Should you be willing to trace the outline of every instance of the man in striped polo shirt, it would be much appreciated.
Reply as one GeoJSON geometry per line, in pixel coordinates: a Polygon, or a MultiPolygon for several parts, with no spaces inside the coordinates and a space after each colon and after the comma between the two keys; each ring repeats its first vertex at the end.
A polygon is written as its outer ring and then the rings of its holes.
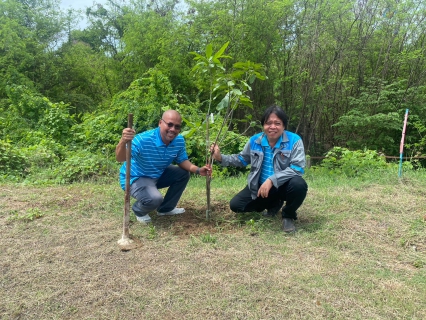
{"type": "Polygon", "coordinates": [[[233,166],[242,167],[250,164],[251,168],[248,178],[248,185],[233,198],[230,203],[231,210],[238,213],[245,212],[260,212],[266,209],[265,215],[275,216],[286,201],[286,205],[282,209],[283,229],[286,233],[295,231],[294,220],[298,219],[296,211],[302,204],[306,196],[308,187],[305,181],[302,177],[305,165],[305,155],[303,143],[300,137],[296,134],[285,130],[288,122],[288,118],[284,111],[278,106],[270,106],[264,113],[261,120],[263,132],[252,136],[239,154],[229,155],[221,155],[219,147],[216,145],[211,147],[214,159],[220,162],[222,166],[233,166]]]}
{"type": "Polygon", "coordinates": [[[130,184],[130,194],[137,200],[132,207],[138,221],[146,224],[152,222],[149,213],[157,209],[157,215],[173,215],[185,213],[185,208],[177,208],[176,206],[189,180],[189,172],[195,173],[204,176],[212,174],[209,166],[198,167],[190,162],[187,155],[184,138],[180,134],[182,118],[176,110],[168,110],[163,113],[157,128],[135,135],[135,131],[131,128],[123,129],[121,138],[116,147],[116,159],[120,162],[124,162],[120,170],[120,185],[125,190],[126,166],[126,142],[132,141],[130,184]],[[158,189],[169,187],[164,198],[158,189]],[[172,165],[173,161],[176,165],[172,165]]]}

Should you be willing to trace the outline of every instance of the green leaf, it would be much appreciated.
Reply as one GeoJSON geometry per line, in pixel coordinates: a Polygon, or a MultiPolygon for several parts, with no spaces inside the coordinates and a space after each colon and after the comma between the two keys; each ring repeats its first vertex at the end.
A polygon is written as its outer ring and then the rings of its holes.
{"type": "Polygon", "coordinates": [[[231,77],[235,79],[239,79],[243,77],[245,74],[245,72],[240,70],[235,70],[237,71],[233,71],[231,74],[231,77]]]}
{"type": "Polygon", "coordinates": [[[208,44],[206,48],[206,50],[205,55],[207,59],[210,59],[212,55],[213,50],[212,48],[212,44],[208,44]]]}
{"type": "Polygon", "coordinates": [[[199,59],[203,58],[201,55],[196,52],[191,52],[189,53],[195,55],[194,59],[199,59]]]}
{"type": "Polygon", "coordinates": [[[242,81],[242,84],[248,89],[246,90],[252,91],[252,90],[251,86],[246,83],[248,82],[242,81]]]}
{"type": "Polygon", "coordinates": [[[235,68],[242,69],[247,69],[247,62],[237,62],[233,64],[234,69],[235,68]]]}
{"type": "Polygon", "coordinates": [[[197,132],[197,128],[195,127],[190,130],[185,131],[181,132],[181,135],[185,137],[186,138],[190,138],[193,134],[197,132]]]}
{"type": "Polygon", "coordinates": [[[217,59],[222,57],[222,55],[228,46],[229,45],[229,41],[227,42],[215,53],[214,58],[218,58],[217,59]]]}
{"type": "Polygon", "coordinates": [[[225,96],[220,102],[217,106],[216,108],[219,112],[220,111],[223,109],[228,107],[229,103],[229,94],[226,94],[225,96]]]}
{"type": "Polygon", "coordinates": [[[239,101],[241,104],[251,108],[253,108],[252,101],[246,96],[241,96],[239,99],[239,101]]]}
{"type": "Polygon", "coordinates": [[[249,80],[248,80],[251,85],[254,81],[255,81],[256,77],[255,73],[254,75],[253,73],[249,78],[249,80]]]}
{"type": "Polygon", "coordinates": [[[234,88],[233,90],[232,88],[232,93],[237,96],[242,96],[242,94],[241,90],[234,88]]]}

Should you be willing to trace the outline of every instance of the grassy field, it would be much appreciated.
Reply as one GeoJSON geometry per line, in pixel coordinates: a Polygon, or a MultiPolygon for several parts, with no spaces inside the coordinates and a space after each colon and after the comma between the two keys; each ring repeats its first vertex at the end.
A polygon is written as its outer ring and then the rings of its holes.
{"type": "Polygon", "coordinates": [[[0,184],[0,319],[426,319],[426,174],[422,172],[406,172],[400,180],[395,173],[375,173],[368,179],[307,175],[309,190],[304,204],[299,210],[298,231],[290,236],[281,231],[280,219],[263,219],[257,214],[235,216],[228,208],[229,199],[245,185],[245,178],[212,181],[212,201],[214,210],[211,221],[205,221],[205,181],[200,178],[192,178],[179,204],[187,209],[183,215],[174,217],[157,217],[152,213],[153,223],[150,227],[137,224],[132,213],[131,234],[142,241],[142,247],[125,252],[119,249],[117,242],[121,237],[124,195],[116,180],[61,186],[38,186],[18,184],[0,184]]]}

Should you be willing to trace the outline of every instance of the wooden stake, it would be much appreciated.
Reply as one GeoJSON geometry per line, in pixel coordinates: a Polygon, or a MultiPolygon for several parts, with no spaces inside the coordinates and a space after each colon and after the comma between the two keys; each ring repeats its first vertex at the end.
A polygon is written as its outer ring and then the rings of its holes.
{"type": "MultiPolygon", "coordinates": [[[[128,141],[126,144],[126,178],[125,187],[124,208],[123,227],[123,231],[122,238],[118,241],[119,247],[120,245],[121,250],[126,251],[139,247],[142,243],[137,239],[132,239],[129,229],[130,221],[130,179],[131,157],[131,151],[132,141],[128,141]]],[[[133,114],[128,114],[128,123],[127,127],[132,129],[133,125],[133,114]]]]}

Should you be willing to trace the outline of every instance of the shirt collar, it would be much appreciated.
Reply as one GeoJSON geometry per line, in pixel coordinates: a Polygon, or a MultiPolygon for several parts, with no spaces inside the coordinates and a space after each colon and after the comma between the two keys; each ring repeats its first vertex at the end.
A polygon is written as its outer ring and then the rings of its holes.
{"type": "Polygon", "coordinates": [[[160,129],[158,126],[155,130],[154,128],[155,134],[155,143],[157,147],[163,146],[167,147],[168,146],[172,146],[176,144],[176,140],[177,136],[167,145],[163,142],[162,137],[161,139],[160,129]]]}
{"type": "MultiPolygon", "coordinates": [[[[266,134],[264,134],[261,141],[261,146],[266,147],[270,147],[267,138],[266,134]]],[[[279,147],[283,139],[281,135],[280,137],[276,143],[274,147],[275,149],[275,147],[279,147]]]]}

